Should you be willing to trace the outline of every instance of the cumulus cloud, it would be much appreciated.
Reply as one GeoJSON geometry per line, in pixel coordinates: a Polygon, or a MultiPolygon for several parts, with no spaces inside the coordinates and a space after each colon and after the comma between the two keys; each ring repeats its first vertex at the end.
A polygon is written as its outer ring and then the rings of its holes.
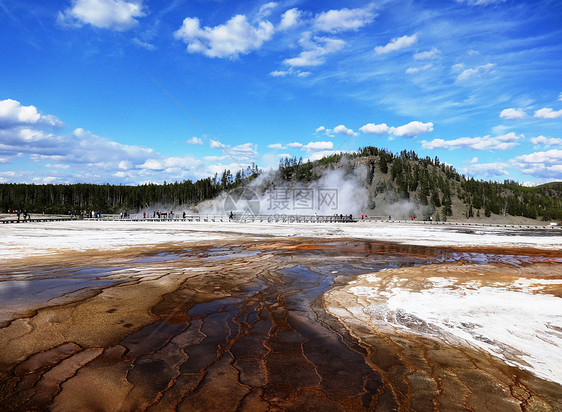
{"type": "Polygon", "coordinates": [[[389,131],[396,136],[400,136],[411,137],[427,133],[433,131],[433,122],[424,123],[417,121],[413,121],[409,123],[402,126],[396,127],[391,127],[389,131]]]}
{"type": "Polygon", "coordinates": [[[378,125],[373,123],[369,123],[362,126],[359,130],[362,132],[366,134],[383,135],[389,133],[389,127],[384,123],[378,125]]]}
{"type": "Polygon", "coordinates": [[[532,143],[536,146],[546,146],[544,147],[561,146],[562,148],[562,138],[549,138],[541,135],[541,136],[536,137],[530,139],[531,143],[532,143]]]}
{"type": "Polygon", "coordinates": [[[203,140],[200,138],[195,136],[187,140],[188,145],[189,144],[196,145],[203,145],[203,140]]]}
{"type": "Polygon", "coordinates": [[[326,55],[340,51],[347,44],[343,40],[326,37],[313,36],[310,32],[303,33],[299,42],[304,50],[296,57],[287,59],[284,60],[284,64],[290,66],[302,67],[309,66],[316,66],[324,64],[326,55]]]}
{"type": "Polygon", "coordinates": [[[537,118],[546,119],[550,119],[561,118],[562,116],[562,110],[555,111],[551,108],[543,108],[536,111],[535,110],[534,117],[537,118]]]}
{"type": "Polygon", "coordinates": [[[95,27],[120,31],[124,31],[130,29],[138,24],[137,18],[142,17],[146,14],[143,9],[142,0],[72,0],[72,6],[58,13],[57,20],[60,24],[75,27],[80,27],[85,24],[89,24],[95,27]]]}
{"type": "Polygon", "coordinates": [[[227,23],[213,27],[205,27],[201,28],[199,19],[189,17],[184,19],[182,27],[174,33],[174,37],[182,41],[187,44],[187,51],[190,53],[201,53],[208,57],[229,58],[233,58],[242,54],[246,54],[258,49],[267,41],[271,39],[275,31],[272,23],[268,21],[263,21],[259,22],[257,27],[253,27],[244,15],[236,15],[230,19],[227,23]]]}
{"type": "Polygon", "coordinates": [[[286,147],[279,143],[275,143],[277,144],[271,144],[267,146],[269,148],[278,150],[285,149],[286,147]]]}
{"type": "Polygon", "coordinates": [[[281,71],[278,70],[270,72],[270,75],[273,77],[284,77],[290,74],[289,71],[281,71]]]}
{"type": "Polygon", "coordinates": [[[358,29],[372,22],[377,15],[373,12],[374,6],[371,4],[364,8],[349,9],[345,8],[337,10],[330,10],[316,15],[314,22],[314,28],[319,31],[329,32],[332,33],[358,29]]]}
{"type": "Polygon", "coordinates": [[[281,21],[277,29],[281,31],[287,30],[294,27],[298,25],[302,14],[302,12],[296,8],[293,8],[286,11],[281,17],[281,21]]]}
{"type": "Polygon", "coordinates": [[[306,77],[312,74],[308,71],[302,71],[293,67],[290,67],[286,70],[278,70],[270,72],[271,77],[285,77],[289,76],[296,77],[306,77]]]}
{"type": "Polygon", "coordinates": [[[440,50],[436,48],[432,48],[431,50],[422,52],[418,52],[413,55],[415,56],[413,56],[415,60],[431,60],[437,58],[438,56],[441,52],[440,50]]]}
{"type": "MultiPolygon", "coordinates": [[[[492,72],[493,67],[495,67],[495,64],[489,63],[482,65],[476,67],[463,70],[457,77],[458,80],[464,80],[468,79],[472,77],[478,76],[492,72]]],[[[456,65],[452,67],[456,67],[458,65],[456,65]]]]}
{"type": "Polygon", "coordinates": [[[28,106],[24,106],[18,101],[11,99],[0,100],[0,129],[5,128],[10,128],[18,126],[37,126],[62,127],[64,124],[54,116],[50,115],[43,115],[39,113],[36,107],[32,105],[28,106]]]}
{"type": "Polygon", "coordinates": [[[533,153],[516,157],[511,161],[513,165],[519,168],[521,172],[538,177],[551,179],[562,180],[562,150],[556,149],[546,151],[533,153]]]}
{"type": "MultiPolygon", "coordinates": [[[[33,106],[23,106],[13,100],[3,102],[0,120],[0,163],[9,164],[15,159],[26,156],[31,162],[37,163],[36,169],[32,174],[28,172],[19,172],[11,177],[7,172],[1,175],[4,181],[21,181],[41,183],[50,181],[62,183],[81,182],[85,181],[90,182],[105,183],[109,182],[137,184],[150,181],[156,182],[206,176],[209,172],[199,159],[189,156],[180,156],[166,157],[146,147],[122,144],[94,134],[80,127],[68,134],[60,135],[44,129],[48,126],[62,124],[58,119],[54,122],[55,117],[43,115],[33,106]]],[[[237,155],[256,155],[255,148],[250,145],[241,145],[230,149],[237,155]]]]}
{"type": "Polygon", "coordinates": [[[261,6],[258,12],[258,18],[256,19],[261,20],[270,16],[274,8],[276,8],[278,4],[275,2],[270,2],[261,6]]]}
{"type": "Polygon", "coordinates": [[[484,163],[480,164],[476,163],[472,163],[467,167],[461,169],[461,173],[471,176],[477,176],[481,178],[493,178],[507,175],[510,173],[505,169],[510,166],[509,163],[501,162],[494,162],[490,163],[484,163]]]}
{"type": "Polygon", "coordinates": [[[433,66],[430,64],[426,64],[426,65],[419,67],[411,67],[406,70],[406,73],[409,74],[418,73],[416,72],[423,71],[428,69],[433,66]]]}
{"type": "Polygon", "coordinates": [[[7,100],[0,103],[0,163],[9,164],[15,159],[25,156],[31,161],[37,163],[35,175],[20,173],[12,177],[5,176],[6,180],[42,183],[55,180],[61,183],[78,182],[83,181],[105,183],[109,181],[119,182],[138,183],[140,178],[152,177],[154,181],[171,177],[177,179],[188,174],[193,175],[201,166],[201,161],[190,156],[182,157],[165,157],[150,148],[122,144],[94,134],[80,127],[68,134],[60,135],[43,129],[63,124],[53,116],[41,114],[34,106],[23,106],[15,100],[7,100]]]}
{"type": "MultiPolygon", "coordinates": [[[[214,158],[214,160],[232,160],[240,163],[250,161],[259,157],[257,150],[257,145],[249,142],[235,146],[226,145],[214,140],[210,144],[211,148],[218,148],[223,149],[224,155],[219,157],[214,158]]],[[[206,159],[211,161],[211,158],[206,159]]]]}
{"type": "Polygon", "coordinates": [[[525,118],[526,114],[524,110],[519,108],[515,109],[516,108],[508,108],[501,111],[500,116],[501,118],[511,120],[525,118]]]}
{"type": "Polygon", "coordinates": [[[247,143],[241,144],[228,149],[228,150],[237,160],[241,159],[245,161],[258,158],[259,154],[257,150],[257,145],[249,142],[247,143]]]}
{"type": "Polygon", "coordinates": [[[393,38],[389,43],[384,46],[376,46],[374,50],[377,55],[385,54],[402,49],[408,47],[417,42],[417,33],[411,36],[405,35],[401,37],[393,38]]]}
{"type": "Polygon", "coordinates": [[[293,142],[288,144],[287,143],[287,147],[296,148],[302,148],[303,146],[304,145],[298,142],[293,142]]]}
{"type": "Polygon", "coordinates": [[[353,130],[348,128],[344,125],[337,125],[333,130],[334,133],[349,136],[355,136],[358,134],[353,131],[353,130]]]}
{"type": "Polygon", "coordinates": [[[512,132],[511,132],[501,136],[493,137],[488,135],[483,137],[476,137],[472,138],[468,137],[464,137],[452,140],[436,139],[429,141],[422,141],[422,147],[426,149],[446,149],[450,150],[459,149],[487,150],[491,151],[500,150],[505,150],[510,149],[517,145],[519,140],[523,139],[524,135],[518,135],[512,132]]]}
{"type": "Polygon", "coordinates": [[[463,70],[465,66],[463,63],[457,63],[451,67],[452,71],[458,72],[459,71],[463,70]]]}
{"type": "Polygon", "coordinates": [[[348,153],[348,151],[343,151],[323,150],[318,150],[320,151],[315,151],[310,153],[310,154],[306,160],[308,160],[313,161],[322,159],[322,158],[331,156],[335,154],[346,153],[348,153]]]}
{"type": "Polygon", "coordinates": [[[94,167],[98,169],[107,170],[121,168],[126,164],[142,164],[149,158],[155,156],[154,150],[138,146],[124,145],[93,134],[80,128],[68,135],[61,136],[37,130],[23,128],[16,130],[7,130],[0,132],[0,152],[25,153],[29,155],[29,159],[36,162],[47,161],[69,165],[94,167]]]}
{"type": "Polygon", "coordinates": [[[319,141],[315,142],[310,142],[302,147],[302,149],[309,151],[328,150],[333,149],[333,144],[332,142],[324,141],[319,141]]]}

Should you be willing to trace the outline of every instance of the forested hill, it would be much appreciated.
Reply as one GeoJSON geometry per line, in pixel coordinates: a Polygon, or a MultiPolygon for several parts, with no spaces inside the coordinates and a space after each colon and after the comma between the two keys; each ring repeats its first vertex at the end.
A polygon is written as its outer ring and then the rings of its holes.
{"type": "MultiPolygon", "coordinates": [[[[282,159],[274,179],[290,182],[294,184],[304,184],[317,180],[331,169],[341,169],[351,174],[361,169],[361,184],[369,191],[367,210],[369,214],[386,214],[385,207],[405,201],[418,211],[417,218],[424,219],[432,218],[440,220],[513,215],[547,221],[562,221],[562,182],[555,182],[533,187],[527,187],[512,181],[497,182],[476,180],[461,175],[453,167],[442,162],[437,158],[420,158],[412,150],[394,154],[384,149],[373,147],[365,147],[352,154],[330,156],[313,162],[292,158],[282,159]]],[[[51,213],[79,212],[85,210],[93,210],[107,213],[132,212],[160,205],[169,205],[176,208],[191,207],[202,201],[215,198],[220,192],[251,182],[260,172],[256,165],[233,174],[229,171],[202,180],[133,186],[81,184],[58,185],[10,184],[0,184],[0,210],[4,212],[15,209],[51,213]]]]}
{"type": "Polygon", "coordinates": [[[560,222],[562,218],[562,182],[555,182],[532,187],[525,186],[513,181],[498,182],[477,180],[460,175],[453,167],[442,162],[437,158],[421,158],[412,151],[403,151],[397,154],[375,147],[359,148],[356,153],[343,156],[339,154],[324,158],[314,162],[303,162],[294,158],[287,158],[280,161],[279,170],[282,178],[286,180],[308,182],[318,179],[329,169],[342,168],[350,173],[358,168],[365,169],[363,180],[366,187],[369,191],[369,212],[376,214],[388,214],[388,206],[397,204],[402,200],[407,200],[420,214],[419,218],[445,220],[451,217],[455,219],[512,215],[547,221],[551,220],[560,222]]]}

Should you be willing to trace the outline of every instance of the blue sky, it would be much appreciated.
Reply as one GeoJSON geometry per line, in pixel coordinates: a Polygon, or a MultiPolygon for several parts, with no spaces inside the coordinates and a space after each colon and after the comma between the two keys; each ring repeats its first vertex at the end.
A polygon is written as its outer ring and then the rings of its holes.
{"type": "Polygon", "coordinates": [[[276,167],[281,156],[312,158],[369,145],[386,148],[392,151],[413,150],[422,156],[438,157],[467,175],[486,180],[510,179],[535,184],[562,179],[562,1],[470,0],[421,1],[336,1],[154,0],[0,0],[0,182],[67,183],[81,182],[123,184],[158,183],[205,177],[228,168],[234,171],[253,162],[263,168],[276,167]]]}

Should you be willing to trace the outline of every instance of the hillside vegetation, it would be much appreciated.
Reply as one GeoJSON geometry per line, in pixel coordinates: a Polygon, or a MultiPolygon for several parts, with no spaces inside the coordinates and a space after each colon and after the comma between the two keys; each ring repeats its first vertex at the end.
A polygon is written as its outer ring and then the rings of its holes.
{"type": "MultiPolygon", "coordinates": [[[[533,187],[527,187],[513,181],[498,182],[477,180],[461,175],[451,166],[436,158],[421,158],[411,150],[395,154],[384,149],[373,147],[365,147],[352,154],[329,156],[313,162],[294,158],[283,158],[273,179],[299,184],[305,184],[318,180],[330,170],[341,169],[347,173],[361,176],[361,183],[369,194],[365,212],[369,214],[382,214],[387,212],[389,205],[405,204],[410,209],[402,214],[417,213],[416,218],[440,220],[470,218],[485,219],[500,216],[510,216],[548,221],[562,221],[562,182],[555,182],[533,187]]],[[[92,210],[111,213],[127,210],[136,211],[159,205],[170,205],[174,207],[191,207],[205,200],[213,199],[223,191],[247,184],[260,174],[258,167],[254,165],[233,174],[228,170],[219,175],[199,180],[134,186],[82,184],[57,185],[13,184],[0,184],[0,209],[4,212],[15,209],[51,213],[79,212],[85,210],[92,210]]]]}
{"type": "Polygon", "coordinates": [[[431,218],[441,220],[478,217],[489,218],[494,215],[522,217],[547,221],[562,221],[562,182],[555,182],[533,187],[524,186],[516,182],[507,180],[502,183],[478,180],[461,175],[451,166],[442,162],[437,158],[421,158],[414,152],[405,150],[398,154],[394,154],[384,149],[373,147],[359,148],[356,153],[343,156],[339,154],[324,158],[314,162],[304,162],[295,158],[287,158],[280,161],[279,172],[283,179],[292,181],[309,182],[317,180],[330,169],[343,168],[349,172],[358,168],[364,168],[364,183],[369,192],[369,210],[380,213],[389,208],[381,208],[379,204],[388,205],[398,204],[400,200],[408,201],[412,210],[420,211],[422,215],[415,218],[427,219],[431,218]]]}

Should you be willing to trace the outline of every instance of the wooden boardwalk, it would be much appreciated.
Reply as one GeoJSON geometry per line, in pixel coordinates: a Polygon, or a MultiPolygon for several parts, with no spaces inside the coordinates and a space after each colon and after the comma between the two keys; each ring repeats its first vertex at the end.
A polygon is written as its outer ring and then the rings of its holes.
{"type": "Polygon", "coordinates": [[[191,215],[155,218],[151,217],[142,217],[142,215],[132,215],[126,218],[122,218],[118,215],[107,215],[100,218],[85,218],[65,216],[41,216],[27,219],[5,218],[0,219],[1,224],[15,224],[49,222],[92,221],[113,221],[158,223],[181,222],[208,222],[213,223],[227,222],[250,223],[351,223],[366,222],[378,224],[403,224],[453,226],[478,227],[496,227],[530,229],[562,230],[562,226],[552,224],[536,225],[490,223],[460,222],[424,221],[412,220],[388,220],[388,217],[380,216],[365,216],[361,218],[337,215],[291,215],[285,214],[263,215],[235,215],[232,219],[227,215],[207,215],[191,214],[191,215]]]}

